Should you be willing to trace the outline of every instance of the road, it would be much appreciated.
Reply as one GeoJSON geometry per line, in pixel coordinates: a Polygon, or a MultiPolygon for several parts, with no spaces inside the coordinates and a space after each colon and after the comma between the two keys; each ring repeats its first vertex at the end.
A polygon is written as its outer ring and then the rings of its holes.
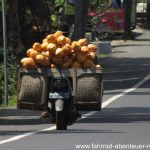
{"type": "Polygon", "coordinates": [[[39,118],[40,112],[22,111],[14,109],[6,109],[0,111],[0,150],[62,150],[91,149],[104,150],[110,149],[114,150],[117,149],[121,150],[124,149],[128,150],[133,149],[140,149],[145,150],[150,149],[150,95],[150,45],[149,41],[150,37],[150,32],[144,30],[144,34],[139,34],[135,41],[128,41],[123,45],[114,47],[110,58],[100,60],[105,67],[104,72],[104,89],[103,108],[101,112],[82,112],[83,116],[78,122],[71,126],[69,126],[67,131],[56,131],[54,125],[55,124],[49,124],[49,120],[40,120],[39,118]]]}

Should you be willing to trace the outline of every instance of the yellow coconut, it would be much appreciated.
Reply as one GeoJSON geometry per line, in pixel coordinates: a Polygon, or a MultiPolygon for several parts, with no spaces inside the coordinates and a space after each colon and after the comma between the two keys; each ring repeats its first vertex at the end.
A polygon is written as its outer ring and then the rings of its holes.
{"type": "Polygon", "coordinates": [[[60,66],[62,66],[63,62],[63,59],[58,57],[53,57],[52,62],[53,60],[53,64],[60,66]]]}
{"type": "Polygon", "coordinates": [[[56,31],[54,34],[55,39],[56,39],[60,36],[64,34],[63,33],[62,31],[56,31]]]}
{"type": "Polygon", "coordinates": [[[42,42],[44,43],[48,43],[47,39],[45,37],[45,40],[44,38],[42,42]]]}
{"type": "Polygon", "coordinates": [[[77,53],[72,53],[71,57],[73,60],[77,60],[77,53]]]}
{"type": "Polygon", "coordinates": [[[55,43],[56,42],[56,38],[55,38],[54,34],[49,34],[49,36],[48,34],[46,38],[48,42],[49,43],[55,43]]]}
{"type": "Polygon", "coordinates": [[[85,38],[83,38],[78,41],[81,45],[82,46],[87,46],[88,42],[89,41],[85,38]]]}
{"type": "Polygon", "coordinates": [[[48,49],[47,50],[48,44],[49,43],[45,42],[41,44],[41,47],[42,51],[47,51],[48,49]]]}
{"type": "Polygon", "coordinates": [[[37,63],[42,64],[44,60],[44,55],[40,54],[39,53],[36,57],[36,59],[37,63]]]}
{"type": "Polygon", "coordinates": [[[66,44],[66,37],[62,35],[57,38],[57,43],[60,45],[66,44]]]}
{"type": "Polygon", "coordinates": [[[94,62],[88,59],[83,63],[83,68],[95,68],[95,64],[93,63],[94,62]]]}
{"type": "Polygon", "coordinates": [[[88,46],[89,52],[96,52],[97,48],[94,44],[89,44],[88,46]]]}
{"type": "Polygon", "coordinates": [[[71,67],[74,68],[82,68],[82,65],[77,61],[75,61],[72,65],[71,67]]]}
{"type": "Polygon", "coordinates": [[[80,63],[84,63],[85,62],[87,58],[86,59],[86,55],[80,54],[78,54],[77,59],[78,62],[80,63]]]}
{"type": "Polygon", "coordinates": [[[70,55],[72,53],[71,48],[72,47],[68,44],[64,44],[66,45],[63,45],[62,49],[65,54],[66,55],[70,55]]]}
{"type": "Polygon", "coordinates": [[[34,43],[32,48],[37,51],[41,51],[42,50],[41,45],[40,43],[36,42],[34,43]]]}
{"type": "Polygon", "coordinates": [[[54,56],[48,51],[42,51],[41,54],[48,57],[49,59],[49,60],[54,56]]]}
{"type": "Polygon", "coordinates": [[[64,55],[64,52],[62,48],[57,48],[55,52],[55,56],[58,57],[62,57],[60,58],[64,57],[65,53],[64,55]]]}
{"type": "Polygon", "coordinates": [[[47,45],[47,50],[51,53],[55,53],[55,52],[57,48],[56,44],[50,43],[47,45]]]}
{"type": "Polygon", "coordinates": [[[93,52],[89,52],[87,56],[87,58],[93,61],[94,63],[96,56],[97,55],[93,52]]]}
{"type": "Polygon", "coordinates": [[[71,44],[71,42],[70,38],[66,37],[66,42],[67,44],[71,44]]]}
{"type": "Polygon", "coordinates": [[[44,59],[42,63],[41,61],[41,65],[47,67],[50,65],[50,62],[48,57],[46,56],[44,56],[44,59]]]}
{"type": "Polygon", "coordinates": [[[23,67],[28,68],[35,68],[36,66],[36,64],[33,58],[29,57],[24,57],[26,58],[21,59],[21,63],[23,67]]]}
{"type": "Polygon", "coordinates": [[[36,57],[39,53],[39,52],[33,49],[30,51],[29,57],[33,58],[34,60],[36,57]]]}
{"type": "Polygon", "coordinates": [[[31,52],[33,49],[31,48],[26,51],[26,55],[29,57],[31,52]]]}
{"type": "Polygon", "coordinates": [[[71,47],[75,52],[79,52],[81,49],[81,44],[76,41],[73,41],[71,45],[71,47]]]}
{"type": "Polygon", "coordinates": [[[88,52],[88,47],[86,46],[82,46],[81,49],[81,53],[83,54],[87,54],[88,52]]]}

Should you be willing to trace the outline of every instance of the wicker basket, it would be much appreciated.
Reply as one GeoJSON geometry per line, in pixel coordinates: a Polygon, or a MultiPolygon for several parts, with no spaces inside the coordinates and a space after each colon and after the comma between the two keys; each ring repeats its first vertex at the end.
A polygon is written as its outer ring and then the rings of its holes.
{"type": "Polygon", "coordinates": [[[79,110],[101,110],[101,106],[103,91],[103,87],[102,74],[97,73],[87,74],[86,73],[77,77],[77,94],[75,98],[76,103],[78,111],[79,110]]]}
{"type": "Polygon", "coordinates": [[[17,105],[19,109],[39,110],[43,110],[46,107],[47,103],[47,87],[48,79],[46,75],[45,77],[45,73],[41,70],[25,70],[22,72],[21,70],[19,75],[18,92],[18,105],[17,105]]]}

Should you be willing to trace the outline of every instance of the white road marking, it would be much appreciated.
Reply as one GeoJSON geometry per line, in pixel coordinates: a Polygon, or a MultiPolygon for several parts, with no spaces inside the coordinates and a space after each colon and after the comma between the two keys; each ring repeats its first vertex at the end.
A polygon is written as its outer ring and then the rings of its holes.
{"type": "Polygon", "coordinates": [[[133,88],[128,89],[121,93],[114,96],[106,101],[102,103],[102,108],[105,108],[106,107],[111,103],[121,97],[135,90],[143,84],[150,79],[150,74],[148,74],[145,78],[132,87],[133,88]]]}
{"type": "Polygon", "coordinates": [[[122,71],[124,70],[120,71],[115,70],[117,71],[113,70],[115,71],[105,71],[105,74],[109,74],[118,73],[130,73],[143,72],[148,70],[146,69],[141,68],[143,69],[138,68],[140,69],[136,70],[133,70],[133,69],[122,71]]]}
{"type": "Polygon", "coordinates": [[[104,82],[121,82],[125,81],[138,80],[142,78],[127,78],[125,79],[116,79],[112,80],[114,79],[110,80],[104,80],[104,82]]]}
{"type": "Polygon", "coordinates": [[[97,111],[92,111],[86,114],[82,115],[83,116],[79,119],[77,120],[81,120],[89,117],[90,116],[94,115],[97,111]]]}
{"type": "Polygon", "coordinates": [[[13,116],[14,117],[10,116],[2,116],[4,117],[0,117],[0,119],[14,120],[19,120],[17,119],[21,120],[19,119],[37,119],[37,116],[32,116],[33,117],[31,118],[31,116],[13,116]]]}
{"type": "MultiPolygon", "coordinates": [[[[102,103],[102,108],[105,108],[106,107],[111,103],[115,101],[119,98],[135,90],[143,84],[150,79],[150,74],[148,74],[145,78],[132,87],[133,88],[128,89],[121,93],[114,96],[106,101],[102,103]]],[[[56,129],[56,126],[54,126],[44,129],[32,132],[24,133],[25,134],[15,136],[8,139],[2,140],[0,141],[0,145],[11,142],[22,139],[23,138],[33,135],[37,134],[38,133],[47,131],[51,131],[56,129]]],[[[91,116],[95,114],[96,112],[97,111],[93,111],[88,113],[84,115],[83,115],[81,119],[79,119],[79,120],[89,117],[87,116],[91,116]]]]}
{"type": "Polygon", "coordinates": [[[38,131],[34,131],[36,132],[31,132],[20,135],[18,135],[8,139],[0,141],[0,144],[4,144],[10,142],[18,140],[31,135],[38,133],[38,131]]]}
{"type": "Polygon", "coordinates": [[[24,133],[25,134],[15,136],[8,139],[7,139],[0,141],[0,145],[3,144],[7,143],[21,139],[26,137],[29,136],[42,132],[47,131],[55,130],[56,128],[56,126],[52,126],[52,127],[40,130],[32,132],[24,133]]]}

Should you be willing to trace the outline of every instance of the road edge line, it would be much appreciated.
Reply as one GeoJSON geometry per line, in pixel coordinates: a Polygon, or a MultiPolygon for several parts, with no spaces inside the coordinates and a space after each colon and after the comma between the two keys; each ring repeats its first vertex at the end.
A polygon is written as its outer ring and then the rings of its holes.
{"type": "Polygon", "coordinates": [[[110,104],[115,101],[119,98],[135,90],[142,85],[147,81],[150,79],[150,74],[148,74],[148,75],[136,84],[131,88],[128,89],[119,94],[116,95],[110,98],[106,101],[102,103],[102,109],[106,107],[110,104]]]}

